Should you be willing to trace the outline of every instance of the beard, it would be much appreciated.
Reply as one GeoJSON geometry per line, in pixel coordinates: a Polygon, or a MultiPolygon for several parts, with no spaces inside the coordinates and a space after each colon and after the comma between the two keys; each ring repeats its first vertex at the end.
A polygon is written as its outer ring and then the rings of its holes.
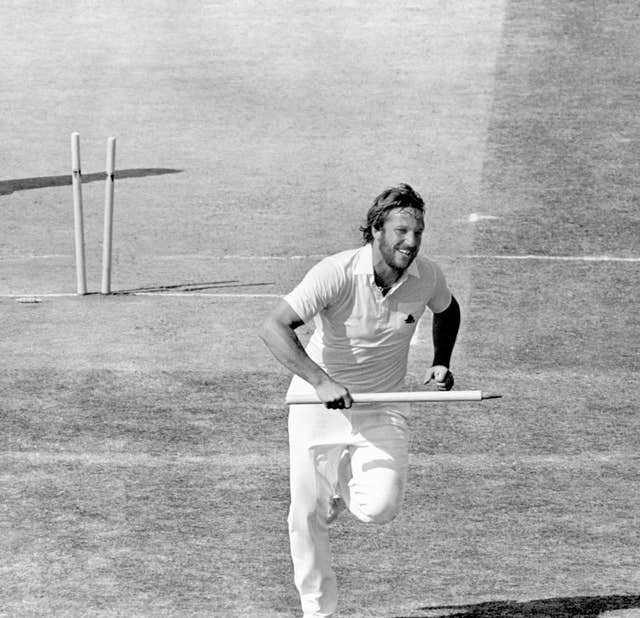
{"type": "Polygon", "coordinates": [[[387,265],[398,273],[402,273],[411,265],[418,253],[418,247],[407,247],[401,242],[394,245],[387,240],[386,235],[383,230],[379,243],[379,247],[380,253],[384,261],[387,265]]]}

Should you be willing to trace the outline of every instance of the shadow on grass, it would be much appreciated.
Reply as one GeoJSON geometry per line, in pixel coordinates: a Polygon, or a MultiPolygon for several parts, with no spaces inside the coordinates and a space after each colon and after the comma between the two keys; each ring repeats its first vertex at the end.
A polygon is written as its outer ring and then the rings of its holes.
{"type": "Polygon", "coordinates": [[[593,618],[610,611],[640,608],[640,596],[612,595],[614,596],[601,596],[554,598],[519,602],[515,601],[490,601],[472,605],[423,607],[417,610],[425,613],[415,613],[410,616],[396,616],[395,618],[522,618],[593,618]]]}
{"type": "MultiPolygon", "coordinates": [[[[63,175],[4,180],[0,181],[0,195],[8,195],[16,191],[20,191],[52,187],[72,185],[71,173],[63,175]]],[[[181,173],[183,170],[168,168],[141,168],[139,169],[133,169],[117,170],[115,173],[115,180],[122,179],[181,173]]],[[[87,183],[106,180],[106,172],[99,172],[90,174],[82,175],[82,182],[87,183]]]]}
{"type": "Polygon", "coordinates": [[[235,279],[233,280],[226,280],[213,282],[195,283],[189,283],[169,285],[163,285],[143,287],[133,289],[112,291],[112,295],[150,294],[168,292],[192,292],[203,291],[213,289],[245,287],[273,286],[274,282],[241,283],[240,280],[235,279]]]}

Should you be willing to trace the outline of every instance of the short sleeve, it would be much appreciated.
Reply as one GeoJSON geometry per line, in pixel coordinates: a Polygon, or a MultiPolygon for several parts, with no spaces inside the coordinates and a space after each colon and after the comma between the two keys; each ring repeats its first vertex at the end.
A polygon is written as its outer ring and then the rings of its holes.
{"type": "Polygon", "coordinates": [[[315,315],[328,306],[338,297],[346,279],[344,271],[336,261],[330,258],[325,258],[311,268],[300,282],[284,299],[305,323],[311,320],[315,315]]]}
{"type": "Polygon", "coordinates": [[[438,265],[431,261],[431,267],[433,268],[434,282],[433,292],[426,304],[433,313],[439,313],[447,309],[451,303],[452,295],[448,287],[444,274],[438,265]]]}

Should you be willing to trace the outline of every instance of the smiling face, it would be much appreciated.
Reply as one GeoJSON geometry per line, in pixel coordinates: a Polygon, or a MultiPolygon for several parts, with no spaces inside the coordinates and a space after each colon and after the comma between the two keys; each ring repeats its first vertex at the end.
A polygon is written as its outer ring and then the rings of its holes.
{"type": "Polygon", "coordinates": [[[379,275],[384,276],[393,273],[397,279],[411,264],[419,252],[423,232],[425,227],[422,213],[414,208],[396,208],[389,211],[382,227],[377,230],[373,229],[373,238],[374,268],[379,275]]]}

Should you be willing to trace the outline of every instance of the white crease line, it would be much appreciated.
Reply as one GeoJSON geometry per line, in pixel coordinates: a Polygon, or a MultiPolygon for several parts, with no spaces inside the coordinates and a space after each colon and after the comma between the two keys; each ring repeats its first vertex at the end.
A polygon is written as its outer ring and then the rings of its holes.
{"type": "MultiPolygon", "coordinates": [[[[204,292],[116,292],[106,296],[114,297],[141,296],[178,297],[204,297],[233,299],[242,298],[256,299],[265,298],[281,298],[285,294],[267,293],[226,293],[204,292]]],[[[46,293],[40,294],[31,292],[20,294],[0,294],[0,298],[16,299],[69,298],[76,298],[81,296],[75,293],[46,293]]],[[[101,294],[95,293],[90,293],[86,296],[102,296],[101,294]]]]}
{"type": "MultiPolygon", "coordinates": [[[[426,256],[434,259],[451,260],[459,259],[478,260],[523,260],[597,262],[626,262],[635,263],[640,262],[640,257],[606,256],[570,256],[526,254],[522,255],[497,255],[479,254],[445,255],[433,254],[426,256]]],[[[214,260],[263,261],[282,261],[319,260],[327,256],[326,254],[318,254],[283,256],[219,255],[183,254],[175,255],[154,256],[153,260],[177,260],[181,259],[214,260]]],[[[70,259],[74,256],[68,255],[53,254],[46,255],[0,256],[0,262],[19,261],[35,259],[70,259]]]]}
{"type": "MultiPolygon", "coordinates": [[[[605,262],[640,262],[640,257],[604,256],[564,256],[528,254],[522,255],[497,255],[479,254],[445,255],[434,254],[425,256],[435,259],[449,260],[462,259],[475,260],[479,259],[490,260],[533,260],[566,261],[605,262]]],[[[211,255],[186,255],[179,255],[157,256],[157,260],[191,259],[214,260],[271,261],[284,261],[293,260],[320,259],[325,258],[326,254],[318,254],[283,256],[266,256],[232,255],[217,256],[211,255]]]]}
{"type": "MultiPolygon", "coordinates": [[[[227,454],[160,456],[147,453],[119,452],[57,452],[41,451],[10,451],[0,454],[0,461],[6,466],[9,462],[28,463],[34,465],[43,465],[75,463],[81,465],[154,466],[181,465],[207,465],[216,464],[224,467],[265,465],[279,467],[288,465],[288,455],[281,452],[258,454],[227,454]]],[[[431,467],[450,469],[458,468],[507,470],[514,476],[522,474],[522,467],[577,469],[626,464],[633,465],[638,458],[635,452],[619,451],[600,453],[586,451],[575,455],[555,453],[535,455],[513,453],[508,455],[440,453],[436,454],[414,453],[409,454],[409,464],[418,467],[431,467]]],[[[286,405],[283,400],[281,404],[270,408],[286,410],[286,405]]],[[[202,424],[208,423],[208,419],[201,419],[202,424]]]]}
{"type": "Polygon", "coordinates": [[[271,256],[231,255],[227,254],[223,256],[199,254],[182,254],[180,255],[172,255],[158,256],[153,259],[160,260],[195,259],[204,260],[231,260],[254,261],[281,261],[314,259],[318,260],[324,258],[328,254],[291,255],[293,256],[271,256]]]}
{"type": "MultiPolygon", "coordinates": [[[[37,465],[48,465],[60,463],[73,463],[83,465],[100,465],[135,466],[139,465],[156,466],[161,466],[181,464],[192,465],[209,465],[213,464],[231,467],[237,465],[271,465],[282,466],[288,464],[288,455],[280,452],[271,454],[240,454],[233,456],[227,454],[168,456],[160,456],[144,453],[118,452],[101,452],[96,453],[84,452],[13,451],[0,454],[0,460],[4,463],[11,461],[18,462],[26,462],[37,465]]],[[[285,410],[286,406],[283,400],[281,408],[285,410]]]]}
{"type": "Polygon", "coordinates": [[[58,298],[75,297],[79,295],[72,293],[43,293],[25,292],[23,293],[10,293],[0,294],[0,298],[19,300],[30,300],[35,302],[43,298],[58,298]]]}
{"type": "Polygon", "coordinates": [[[285,294],[265,293],[226,293],[204,292],[134,292],[132,293],[123,293],[119,294],[115,293],[114,295],[127,296],[166,296],[173,297],[190,296],[232,298],[280,298],[285,294]]]}
{"type": "Polygon", "coordinates": [[[635,263],[640,262],[640,257],[597,256],[550,256],[529,254],[525,255],[495,255],[470,254],[458,256],[438,256],[442,259],[456,259],[456,257],[466,259],[508,260],[531,260],[554,261],[568,261],[601,262],[631,262],[635,263]]]}
{"type": "Polygon", "coordinates": [[[51,259],[71,259],[74,257],[72,255],[62,254],[47,254],[39,255],[32,254],[28,255],[10,255],[0,256],[0,261],[5,262],[16,262],[28,260],[51,259]]]}

